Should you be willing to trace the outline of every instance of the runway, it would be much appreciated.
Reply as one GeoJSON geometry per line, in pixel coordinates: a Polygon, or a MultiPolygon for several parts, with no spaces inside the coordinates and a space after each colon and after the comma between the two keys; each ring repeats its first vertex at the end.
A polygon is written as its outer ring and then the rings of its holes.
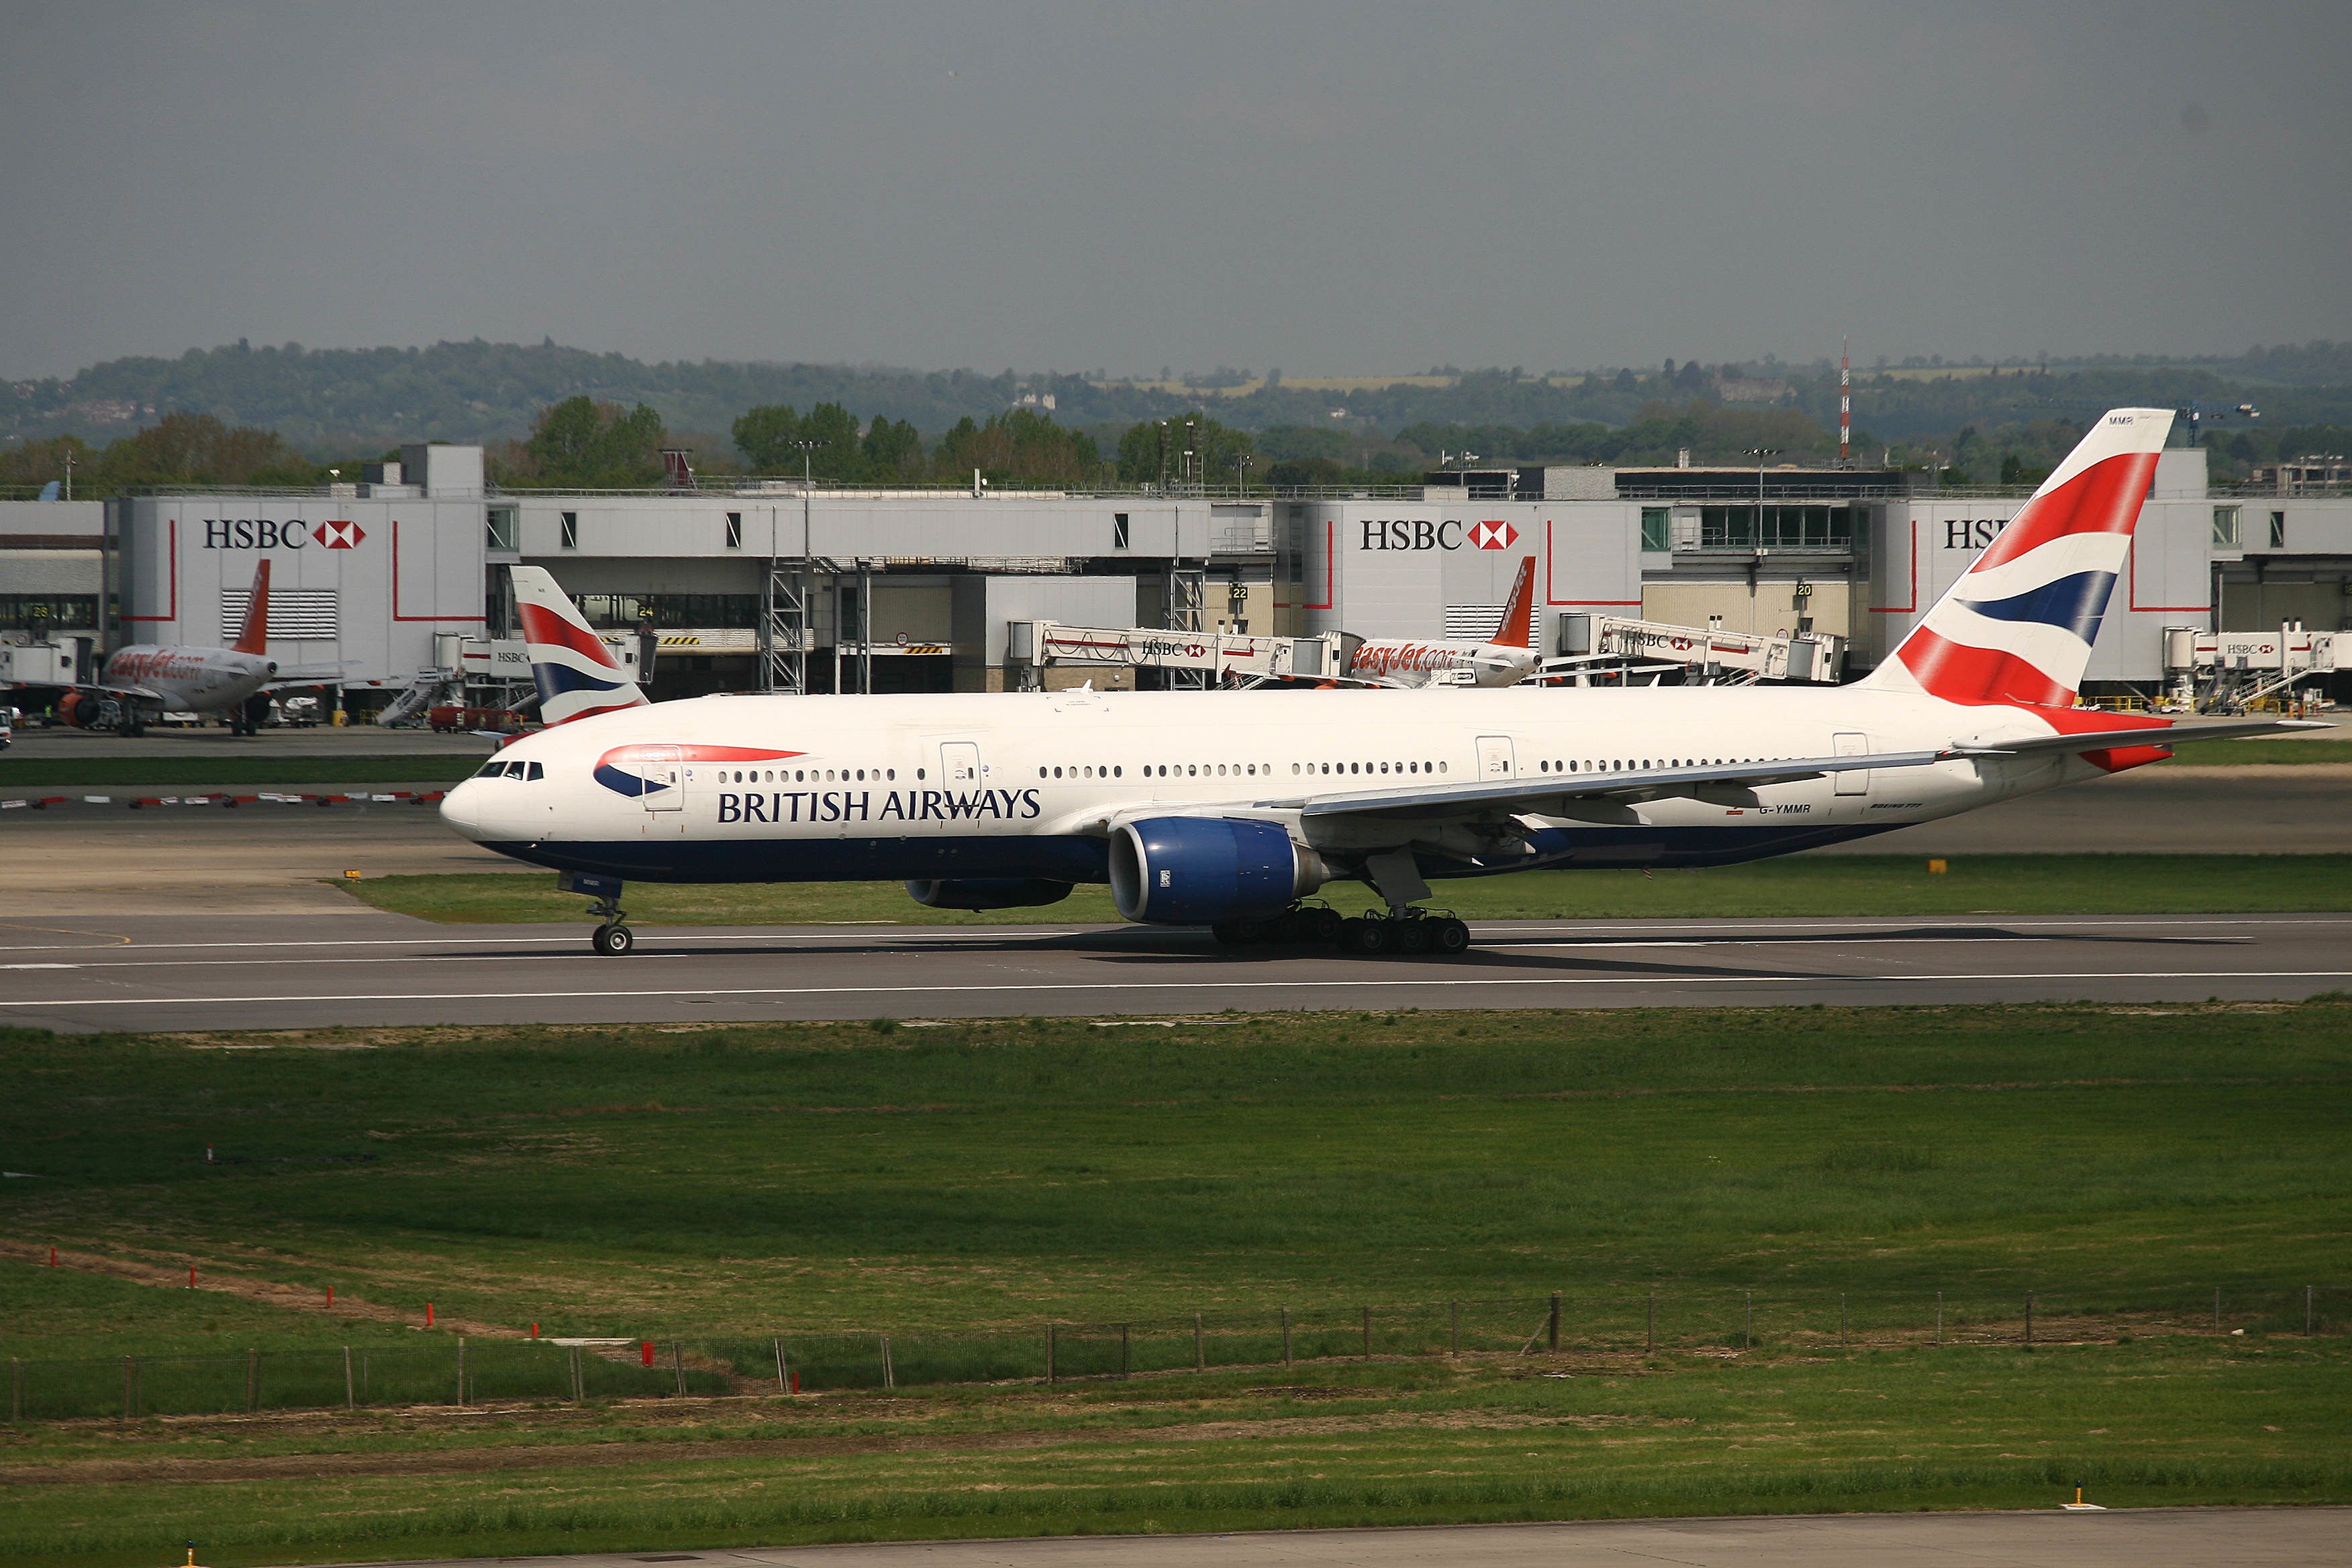
{"type": "MultiPolygon", "coordinates": [[[[1584,1521],[1510,1525],[919,1542],[499,1559],[519,1568],[634,1568],[645,1563],[693,1563],[745,1568],[1599,1568],[1601,1564],[1671,1563],[1700,1568],[1919,1568],[1964,1563],[2000,1568],[2208,1568],[2217,1564],[2313,1565],[2342,1563],[2352,1509],[2316,1508],[2135,1510],[2071,1515],[2060,1512],[1856,1514],[1786,1517],[1584,1521]]],[[[472,1568],[460,1561],[395,1568],[472,1568]]]]}
{"type": "Polygon", "coordinates": [[[1223,950],[1202,932],[1129,927],[641,928],[636,953],[612,959],[587,951],[587,924],[449,928],[370,910],[324,925],[301,916],[150,916],[104,922],[13,920],[0,926],[0,1021],[65,1031],[258,1030],[330,1026],[1025,1016],[1196,1016],[1222,1011],[1936,1004],[2087,1000],[2133,1004],[2207,999],[2293,999],[2352,986],[2352,914],[2030,918],[1475,922],[1474,951],[1462,958],[1353,958],[1321,948],[1223,950]]]}

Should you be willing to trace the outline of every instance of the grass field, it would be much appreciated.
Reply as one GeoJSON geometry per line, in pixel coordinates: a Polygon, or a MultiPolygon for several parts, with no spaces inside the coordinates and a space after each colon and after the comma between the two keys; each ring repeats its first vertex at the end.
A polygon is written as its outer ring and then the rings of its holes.
{"type": "Polygon", "coordinates": [[[1563,1352],[1280,1365],[1068,1386],[928,1387],[778,1400],[677,1400],[25,1424],[0,1431],[0,1563],[152,1563],[194,1534],[207,1563],[699,1546],[832,1539],[1822,1509],[2044,1505],[2080,1475],[2105,1502],[2315,1501],[2352,1499],[2352,1000],[2296,1005],[1229,1016],[1153,1028],[1043,1020],[960,1024],[371,1031],[153,1038],[0,1034],[4,1163],[0,1311],[16,1358],[454,1352],[449,1331],[674,1336],[940,1330],[1294,1310],[1345,1331],[1355,1306],[1480,1299],[1569,1302],[1563,1352]],[[1924,1336],[1935,1291],[1963,1310],[2009,1311],[2029,1289],[2044,1302],[2046,1336],[2095,1321],[2096,1343],[1932,1347],[1924,1336]],[[1675,1317],[1645,1356],[1640,1302],[1654,1290],[1675,1317]],[[1857,1331],[1902,1343],[1841,1350],[1833,1314],[1843,1294],[1857,1331]],[[1742,1349],[1734,1301],[1759,1299],[1760,1347],[1742,1349]],[[2200,1328],[2216,1285],[2243,1340],[2200,1328]],[[2302,1284],[2321,1287],[2322,1335],[2299,1334],[2302,1284]],[[131,1277],[37,1263],[49,1243],[131,1277]],[[193,1260],[212,1289],[173,1288],[193,1260]]]}
{"type": "MultiPolygon", "coordinates": [[[[1745,866],[1644,875],[1638,870],[1540,872],[1439,883],[1432,903],[1472,919],[2008,914],[2302,911],[2342,910],[2352,898],[2352,856],[2210,856],[2015,855],[1950,858],[1945,874],[1930,874],[1924,857],[1790,857],[1745,866]]],[[[634,922],[649,925],[888,922],[916,924],[1066,924],[1118,921],[1107,886],[1083,886],[1057,905],[971,914],[918,906],[896,882],[675,886],[636,881],[623,900],[634,922]]],[[[489,873],[385,877],[347,886],[357,897],[385,910],[450,923],[580,920],[586,901],[554,890],[554,874],[489,873]]],[[[1351,912],[1378,902],[1360,884],[1340,883],[1325,889],[1328,902],[1351,912]]]]}
{"type": "Polygon", "coordinates": [[[621,1334],[942,1326],[1566,1291],[1579,1325],[1565,1354],[1306,1364],[1068,1386],[914,1389],[772,1401],[663,1401],[16,1426],[0,1454],[0,1562],[146,1564],[193,1534],[209,1563],[589,1550],[677,1551],[755,1542],[1832,1509],[2046,1505],[2078,1478],[2108,1503],[2339,1501],[2351,1495],[2352,1353],[2243,1311],[2260,1286],[2315,1280],[2342,1321],[2352,1215],[2352,1004],[2295,1005],[1219,1018],[1187,1027],[1098,1029],[1083,1021],[904,1027],[329,1033],[234,1039],[0,1037],[8,1164],[6,1233],[176,1275],[190,1259],[313,1310],[0,1261],[0,1313],[22,1358],[347,1345],[377,1357],[449,1340],[412,1327],[425,1300],[459,1322],[621,1334]],[[2065,1292],[2193,1321],[2217,1282],[2249,1339],[2164,1333],[2066,1345],[1838,1350],[1821,1310],[1845,1290],[1860,1330],[1895,1302],[2065,1292]],[[1760,1345],[1640,1352],[1630,1310],[1612,1347],[1584,1343],[1594,1302],[1656,1289],[1675,1301],[1755,1288],[1767,1303],[1760,1345]]]}
{"type": "Polygon", "coordinates": [[[2276,740],[2249,740],[2210,742],[2184,744],[2161,766],[2321,765],[2352,765],[2352,740],[2284,738],[2276,740]]]}
{"type": "Polygon", "coordinates": [[[462,755],[271,755],[257,752],[245,755],[68,758],[0,756],[0,794],[45,787],[211,786],[251,784],[264,787],[322,784],[424,784],[441,788],[462,780],[479,764],[479,758],[462,755]]]}

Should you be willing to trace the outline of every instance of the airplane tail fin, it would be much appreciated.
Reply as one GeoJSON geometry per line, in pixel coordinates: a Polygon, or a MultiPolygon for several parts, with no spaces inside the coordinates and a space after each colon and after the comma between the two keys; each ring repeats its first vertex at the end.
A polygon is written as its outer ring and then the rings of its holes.
{"type": "Polygon", "coordinates": [[[1862,684],[1884,689],[1918,691],[1958,703],[2070,706],[2075,699],[2115,583],[2125,565],[2137,521],[2175,415],[2168,409],[2123,408],[2108,411],[2030,499],[1969,570],[1862,684]]]}
{"type": "Polygon", "coordinates": [[[231,647],[234,651],[254,655],[266,654],[270,561],[265,557],[258,561],[240,634],[231,647]]]}
{"type": "Polygon", "coordinates": [[[1522,564],[1492,642],[1497,646],[1528,648],[1532,642],[1532,595],[1535,556],[1523,558],[1522,564]]]}
{"type": "Polygon", "coordinates": [[[519,565],[509,568],[543,721],[551,726],[616,710],[647,704],[648,699],[620,666],[549,573],[544,568],[519,565]]]}

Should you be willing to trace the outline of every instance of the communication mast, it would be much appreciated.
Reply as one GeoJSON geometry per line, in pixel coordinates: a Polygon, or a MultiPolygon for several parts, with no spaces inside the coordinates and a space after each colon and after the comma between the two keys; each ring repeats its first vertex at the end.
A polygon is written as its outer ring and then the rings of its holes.
{"type": "Polygon", "coordinates": [[[1846,340],[1842,337],[1839,384],[1839,412],[1840,416],[1838,461],[1841,468],[1847,466],[1849,457],[1851,400],[1850,394],[1850,364],[1846,340]]]}

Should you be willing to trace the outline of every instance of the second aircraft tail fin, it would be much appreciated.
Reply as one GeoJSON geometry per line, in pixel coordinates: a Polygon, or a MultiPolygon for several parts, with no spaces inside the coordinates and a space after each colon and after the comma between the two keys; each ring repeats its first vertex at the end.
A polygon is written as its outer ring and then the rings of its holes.
{"type": "Polygon", "coordinates": [[[1536,557],[1527,556],[1523,562],[1492,642],[1497,646],[1528,648],[1532,645],[1532,593],[1536,557]]]}

